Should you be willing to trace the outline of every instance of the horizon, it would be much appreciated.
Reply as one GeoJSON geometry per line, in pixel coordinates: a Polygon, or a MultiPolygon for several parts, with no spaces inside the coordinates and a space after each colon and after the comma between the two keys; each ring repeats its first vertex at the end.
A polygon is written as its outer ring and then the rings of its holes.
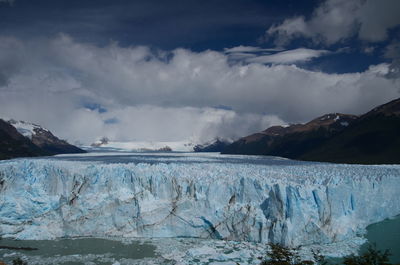
{"type": "Polygon", "coordinates": [[[90,144],[104,136],[115,141],[133,141],[174,142],[188,139],[203,142],[216,138],[236,138],[266,129],[270,126],[305,122],[328,113],[362,114],[377,106],[400,97],[400,2],[395,0],[377,2],[356,0],[294,1],[172,1],[161,4],[156,1],[95,1],[56,1],[0,0],[0,116],[39,124],[49,129],[56,135],[73,143],[90,144]]]}

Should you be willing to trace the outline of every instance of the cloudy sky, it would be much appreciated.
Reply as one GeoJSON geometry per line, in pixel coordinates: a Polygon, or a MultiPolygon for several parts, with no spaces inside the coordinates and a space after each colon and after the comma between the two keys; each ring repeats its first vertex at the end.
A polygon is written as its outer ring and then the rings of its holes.
{"type": "Polygon", "coordinates": [[[322,114],[333,112],[359,114],[400,96],[400,1],[396,0],[182,0],[91,1],[79,0],[0,0],[0,117],[20,119],[37,123],[49,128],[57,135],[74,143],[78,142],[88,144],[103,136],[120,141],[170,141],[191,140],[197,142],[209,140],[216,137],[235,138],[264,129],[272,125],[304,122],[322,114]]]}

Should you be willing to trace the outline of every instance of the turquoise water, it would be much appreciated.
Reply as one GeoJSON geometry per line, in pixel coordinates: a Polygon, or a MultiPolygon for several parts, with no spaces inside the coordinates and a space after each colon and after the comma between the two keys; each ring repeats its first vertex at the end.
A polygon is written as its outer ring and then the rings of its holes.
{"type": "MultiPolygon", "coordinates": [[[[367,227],[367,233],[365,236],[368,241],[360,248],[359,254],[365,253],[370,245],[371,246],[383,252],[386,250],[390,251],[389,261],[393,264],[400,264],[400,216],[373,224],[367,227]]],[[[328,260],[335,264],[341,264],[344,260],[341,258],[328,258],[328,260]]]]}
{"type": "MultiPolygon", "coordinates": [[[[396,264],[400,263],[400,215],[395,218],[380,222],[367,227],[367,233],[366,237],[370,244],[376,244],[376,248],[380,250],[384,250],[388,249],[392,255],[390,257],[390,261],[396,264]]],[[[367,249],[368,243],[361,248],[361,253],[367,249]]]]}

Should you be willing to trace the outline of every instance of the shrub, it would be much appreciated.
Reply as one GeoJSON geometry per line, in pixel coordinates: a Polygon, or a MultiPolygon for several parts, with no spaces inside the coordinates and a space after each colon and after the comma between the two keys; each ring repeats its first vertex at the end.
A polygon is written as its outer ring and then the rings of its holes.
{"type": "Polygon", "coordinates": [[[297,252],[298,249],[294,248],[289,248],[282,246],[278,244],[269,244],[270,248],[270,250],[268,254],[269,259],[262,261],[263,262],[259,265],[310,265],[314,264],[314,262],[306,260],[305,261],[301,260],[301,259],[297,252]]]}
{"type": "Polygon", "coordinates": [[[14,259],[12,262],[13,265],[28,265],[28,264],[27,262],[22,260],[22,259],[18,257],[19,258],[14,259]]]}

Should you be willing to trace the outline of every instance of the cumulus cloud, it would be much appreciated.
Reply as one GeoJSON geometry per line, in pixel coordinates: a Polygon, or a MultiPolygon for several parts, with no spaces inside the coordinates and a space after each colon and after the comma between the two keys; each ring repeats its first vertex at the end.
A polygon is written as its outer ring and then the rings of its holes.
{"type": "MultiPolygon", "coordinates": [[[[196,143],[200,143],[208,141],[222,135],[225,139],[236,139],[251,132],[258,131],[270,126],[284,123],[279,118],[273,115],[247,114],[241,114],[231,111],[212,108],[177,107],[166,107],[146,105],[128,106],[115,107],[104,113],[100,113],[96,111],[83,108],[77,109],[70,109],[68,114],[66,111],[49,109],[55,115],[66,115],[58,122],[54,120],[51,124],[52,129],[58,132],[60,136],[87,144],[104,136],[112,140],[121,141],[186,141],[196,143]]],[[[31,119],[35,119],[48,124],[49,117],[42,118],[32,114],[31,119]]]]}
{"type": "Polygon", "coordinates": [[[317,7],[310,18],[299,16],[287,19],[280,24],[271,26],[267,31],[267,36],[276,36],[276,43],[283,45],[295,38],[300,37],[312,38],[316,42],[321,42],[330,45],[341,41],[352,36],[356,36],[362,40],[372,42],[384,41],[387,37],[388,30],[400,24],[400,16],[398,15],[400,10],[400,1],[394,0],[374,1],[376,0],[327,0],[317,7]]]}
{"type": "Polygon", "coordinates": [[[169,51],[153,51],[146,47],[122,47],[115,43],[103,46],[77,42],[64,34],[50,39],[22,40],[4,37],[0,39],[0,74],[6,82],[0,83],[0,116],[27,120],[44,125],[62,137],[72,141],[78,140],[88,144],[103,135],[115,140],[173,141],[182,139],[207,140],[218,136],[234,138],[264,129],[271,125],[306,121],[318,115],[331,112],[362,113],[377,105],[399,96],[400,79],[387,77],[389,66],[385,64],[374,66],[365,72],[346,74],[331,74],[306,70],[294,65],[275,65],[232,63],[226,53],[213,51],[195,52],[184,49],[169,51]],[[224,110],[213,106],[230,106],[224,110]]]}

